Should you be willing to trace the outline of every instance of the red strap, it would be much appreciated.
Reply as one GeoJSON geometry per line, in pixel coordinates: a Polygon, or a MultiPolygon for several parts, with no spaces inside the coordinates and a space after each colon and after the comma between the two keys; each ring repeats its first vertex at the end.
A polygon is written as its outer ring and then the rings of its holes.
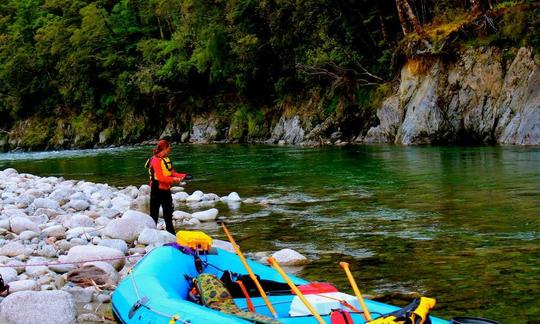
{"type": "Polygon", "coordinates": [[[255,312],[255,309],[253,305],[250,297],[242,281],[241,280],[237,280],[236,282],[239,286],[246,299],[247,304],[249,312],[255,312]]]}

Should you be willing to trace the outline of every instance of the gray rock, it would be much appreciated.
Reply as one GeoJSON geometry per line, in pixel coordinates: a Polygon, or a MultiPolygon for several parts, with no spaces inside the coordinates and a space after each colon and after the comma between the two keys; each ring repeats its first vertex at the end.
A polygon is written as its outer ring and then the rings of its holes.
{"type": "Polygon", "coordinates": [[[5,283],[7,284],[13,281],[16,281],[17,279],[17,275],[18,275],[16,270],[12,268],[4,267],[2,268],[0,268],[0,274],[5,283]]]}
{"type": "Polygon", "coordinates": [[[60,323],[67,324],[76,323],[76,310],[75,305],[71,297],[68,293],[61,291],[47,291],[35,292],[26,291],[9,294],[2,302],[1,315],[13,324],[21,324],[34,323],[53,324],[60,323]]]}
{"type": "Polygon", "coordinates": [[[40,208],[53,209],[59,209],[60,207],[59,203],[56,201],[52,199],[48,198],[36,198],[32,204],[36,209],[40,208]]]}
{"type": "Polygon", "coordinates": [[[309,260],[304,256],[299,253],[298,252],[291,249],[283,249],[279,251],[278,251],[273,254],[272,255],[280,265],[288,266],[297,265],[303,265],[309,263],[309,260]]]}
{"type": "Polygon", "coordinates": [[[23,217],[15,217],[10,219],[10,222],[11,230],[15,233],[19,234],[25,231],[29,230],[35,232],[40,232],[39,226],[28,219],[29,218],[23,217]]]}
{"type": "Polygon", "coordinates": [[[75,200],[71,200],[68,204],[68,207],[75,209],[77,211],[83,211],[89,208],[90,206],[89,202],[85,200],[79,199],[73,199],[75,200]]]}
{"type": "Polygon", "coordinates": [[[207,210],[193,213],[192,216],[193,218],[197,219],[202,222],[210,221],[214,221],[216,218],[219,212],[218,210],[219,209],[214,208],[207,210]]]}
{"type": "Polygon", "coordinates": [[[62,289],[62,291],[69,293],[75,303],[89,303],[92,301],[93,297],[94,288],[90,287],[84,288],[76,286],[72,287],[67,286],[62,289]]]}
{"type": "Polygon", "coordinates": [[[0,247],[0,255],[2,255],[12,257],[24,254],[30,254],[31,252],[30,250],[20,243],[18,242],[10,242],[2,247],[1,249],[0,247]]]}
{"type": "Polygon", "coordinates": [[[48,237],[63,238],[65,238],[66,234],[66,228],[62,225],[55,225],[44,229],[42,232],[42,233],[48,237]]]}
{"type": "Polygon", "coordinates": [[[271,143],[276,143],[282,141],[286,144],[296,144],[302,142],[304,138],[305,130],[302,128],[299,116],[296,116],[289,118],[282,116],[277,124],[272,131],[271,138],[267,141],[271,143]]]}
{"type": "Polygon", "coordinates": [[[98,244],[98,245],[116,249],[120,251],[125,254],[128,250],[128,247],[126,242],[120,239],[102,239],[98,244]]]}
{"type": "Polygon", "coordinates": [[[70,262],[85,263],[81,261],[87,262],[94,261],[103,260],[111,264],[115,269],[120,270],[123,266],[125,262],[124,255],[121,251],[109,247],[103,246],[88,246],[75,246],[71,248],[65,258],[65,262],[70,262]]]}
{"type": "MultiPolygon", "coordinates": [[[[20,280],[14,281],[9,284],[10,286],[10,293],[12,293],[22,291],[29,291],[38,290],[39,287],[36,281],[37,280],[26,279],[24,280],[20,280]]],[[[2,309],[3,311],[3,306],[2,309]]]]}

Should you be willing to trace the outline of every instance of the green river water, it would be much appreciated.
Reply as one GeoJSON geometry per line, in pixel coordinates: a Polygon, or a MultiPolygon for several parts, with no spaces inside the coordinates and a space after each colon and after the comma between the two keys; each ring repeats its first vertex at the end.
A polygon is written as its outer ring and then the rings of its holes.
{"type": "MultiPolygon", "coordinates": [[[[215,205],[245,252],[272,251],[292,247],[313,261],[305,267],[289,270],[310,280],[329,281],[350,292],[345,275],[338,265],[339,261],[348,261],[361,291],[382,301],[404,306],[414,293],[437,298],[438,303],[432,314],[447,318],[458,316],[480,316],[495,319],[503,323],[538,323],[540,319],[540,148],[504,147],[429,147],[361,146],[312,148],[247,145],[176,145],[172,154],[175,170],[192,173],[195,179],[186,185],[186,191],[200,190],[222,196],[236,190],[242,198],[265,200],[270,204],[215,205]]],[[[150,147],[97,150],[0,154],[0,170],[11,166],[19,171],[44,176],[61,176],[67,179],[83,179],[117,186],[140,185],[147,182],[144,163],[150,152],[150,147]]],[[[203,229],[216,238],[227,240],[216,223],[205,224],[203,229]]]]}

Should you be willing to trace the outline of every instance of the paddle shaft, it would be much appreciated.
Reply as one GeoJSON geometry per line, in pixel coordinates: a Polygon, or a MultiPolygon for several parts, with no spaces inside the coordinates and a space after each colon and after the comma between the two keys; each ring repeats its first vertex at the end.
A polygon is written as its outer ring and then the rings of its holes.
{"type": "Polygon", "coordinates": [[[326,323],[316,311],[305,297],[303,294],[289,278],[287,275],[279,265],[275,259],[276,258],[270,257],[268,261],[278,272],[283,278],[294,292],[300,299],[304,304],[317,320],[320,323],[324,324],[326,323]]]}
{"type": "Polygon", "coordinates": [[[253,272],[247,261],[244,256],[239,247],[230,233],[224,223],[221,223],[222,227],[231,244],[232,244],[234,249],[247,271],[250,277],[255,284],[265,303],[272,314],[274,318],[278,318],[277,314],[275,310],[269,300],[265,292],[257,278],[253,272]]]}
{"type": "Polygon", "coordinates": [[[361,306],[367,321],[371,321],[372,319],[369,311],[367,307],[364,302],[364,300],[351,273],[349,269],[349,264],[346,262],[339,262],[340,265],[344,270],[347,276],[353,290],[361,306]]]}

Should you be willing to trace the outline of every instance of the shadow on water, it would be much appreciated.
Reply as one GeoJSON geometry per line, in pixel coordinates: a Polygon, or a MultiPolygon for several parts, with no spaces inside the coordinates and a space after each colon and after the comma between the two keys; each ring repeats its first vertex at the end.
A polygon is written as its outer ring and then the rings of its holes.
{"type": "MultiPolygon", "coordinates": [[[[224,195],[236,190],[242,198],[253,198],[265,204],[217,205],[221,215],[228,220],[231,231],[240,239],[244,251],[275,251],[282,248],[294,248],[313,260],[305,267],[291,270],[311,280],[331,281],[341,288],[349,290],[346,278],[338,265],[339,261],[348,261],[362,291],[380,300],[403,304],[418,294],[436,297],[439,302],[433,314],[449,318],[453,316],[479,316],[493,318],[505,323],[523,323],[540,318],[540,148],[498,147],[421,147],[365,146],[313,148],[241,145],[178,145],[173,148],[172,158],[176,170],[190,172],[195,178],[185,186],[188,193],[197,190],[224,195]]],[[[150,147],[136,148],[38,153],[0,154],[0,169],[14,166],[17,170],[42,176],[61,176],[67,179],[83,179],[117,186],[138,185],[148,182],[144,164],[151,151],[150,147]]],[[[218,226],[207,223],[203,229],[217,238],[225,239],[218,226]]]]}

